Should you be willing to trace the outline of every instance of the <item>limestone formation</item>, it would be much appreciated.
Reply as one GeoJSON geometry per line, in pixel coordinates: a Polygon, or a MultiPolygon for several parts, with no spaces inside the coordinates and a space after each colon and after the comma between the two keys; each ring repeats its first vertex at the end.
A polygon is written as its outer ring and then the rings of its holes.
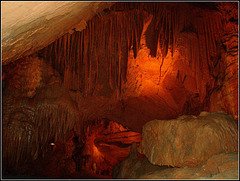
{"type": "Polygon", "coordinates": [[[239,166],[238,165],[238,153],[223,153],[215,155],[211,157],[204,163],[195,168],[191,168],[186,166],[178,168],[176,167],[160,166],[151,164],[146,157],[138,157],[139,153],[136,151],[131,152],[127,158],[114,168],[113,178],[120,179],[125,179],[123,178],[132,179],[238,179],[239,176],[238,171],[239,166]]]}
{"type": "Polygon", "coordinates": [[[1,3],[2,11],[2,54],[3,64],[7,64],[20,58],[24,56],[27,56],[35,52],[48,45],[66,33],[71,29],[75,29],[79,30],[85,28],[81,21],[87,21],[95,15],[103,10],[103,9],[111,7],[114,3],[110,2],[59,2],[18,2],[6,1],[1,3]]]}
{"type": "Polygon", "coordinates": [[[143,128],[141,145],[139,150],[143,155],[144,153],[150,162],[155,165],[169,165],[175,167],[182,167],[186,166],[191,167],[197,167],[205,162],[214,155],[222,153],[238,152],[238,132],[236,124],[231,116],[223,112],[208,113],[202,112],[198,117],[189,115],[185,116],[181,116],[176,119],[168,120],[154,120],[147,123],[143,128]]]}

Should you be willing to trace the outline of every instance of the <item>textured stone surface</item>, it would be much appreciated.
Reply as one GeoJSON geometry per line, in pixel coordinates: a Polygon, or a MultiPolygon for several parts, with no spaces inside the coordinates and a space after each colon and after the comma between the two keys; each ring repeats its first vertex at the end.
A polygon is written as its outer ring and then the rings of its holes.
{"type": "Polygon", "coordinates": [[[16,2],[14,1],[10,2],[4,1],[6,2],[1,2],[2,14],[1,18],[2,22],[2,61],[4,65],[19,58],[23,56],[29,55],[46,46],[54,41],[61,36],[74,28],[78,31],[85,29],[87,21],[93,17],[97,13],[101,12],[104,8],[108,8],[114,3],[108,2],[103,3],[99,2],[16,2]]]}
{"type": "Polygon", "coordinates": [[[139,143],[142,135],[128,130],[121,125],[113,121],[105,120],[101,120],[97,120],[86,122],[83,129],[82,136],[76,134],[76,132],[72,131],[65,137],[66,141],[64,143],[62,139],[56,140],[49,138],[45,157],[40,157],[36,160],[26,169],[25,174],[42,177],[57,178],[110,178],[112,174],[113,165],[118,164],[128,156],[130,149],[131,143],[135,141],[139,143]],[[52,150],[51,145],[52,141],[55,144],[52,150]]]}
{"type": "Polygon", "coordinates": [[[209,159],[206,163],[196,168],[191,168],[187,167],[181,168],[171,168],[161,171],[155,171],[152,173],[148,173],[144,175],[144,174],[139,177],[139,179],[237,179],[239,178],[238,163],[238,154],[236,153],[231,153],[227,154],[225,153],[223,154],[215,155],[209,159]]]}
{"type": "MultiPolygon", "coordinates": [[[[239,53],[238,55],[239,49],[238,45],[239,37],[239,31],[238,16],[239,10],[238,3],[236,2],[227,3],[225,2],[221,2],[218,7],[223,17],[224,27],[224,32],[226,32],[222,37],[222,42],[225,49],[222,56],[225,57],[224,65],[223,68],[225,72],[224,73],[223,83],[222,93],[221,97],[223,98],[223,104],[224,106],[229,108],[227,108],[228,113],[233,114],[236,121],[238,118],[238,102],[237,102],[239,94],[238,91],[239,86],[238,83],[238,79],[239,73],[238,75],[239,67],[239,53]]],[[[214,105],[213,108],[214,110],[214,105]]]]}
{"type": "Polygon", "coordinates": [[[181,179],[239,179],[238,168],[238,153],[224,153],[215,155],[210,158],[204,163],[195,168],[184,167],[178,168],[163,166],[152,165],[147,159],[146,157],[138,157],[138,152],[131,152],[127,158],[118,165],[120,166],[115,166],[114,171],[113,178],[122,179],[181,179]]]}
{"type": "Polygon", "coordinates": [[[44,154],[46,150],[47,139],[51,136],[57,138],[61,137],[72,128],[74,123],[78,119],[77,107],[66,90],[62,86],[62,81],[59,74],[45,61],[36,57],[27,57],[26,59],[22,59],[17,62],[13,62],[11,66],[13,71],[6,70],[7,80],[6,86],[3,90],[3,147],[3,157],[4,169],[12,169],[30,161],[35,160],[40,155],[44,154]]]}
{"type": "Polygon", "coordinates": [[[227,113],[220,112],[212,113],[202,112],[198,117],[194,116],[180,116],[179,118],[172,120],[156,120],[148,122],[143,128],[142,136],[143,137],[139,151],[144,154],[153,165],[168,165],[176,167],[182,167],[186,166],[191,167],[195,167],[202,164],[211,157],[216,154],[234,152],[236,152],[238,148],[238,135],[237,126],[233,120],[232,116],[225,114],[227,113]]]}
{"type": "Polygon", "coordinates": [[[118,165],[115,165],[114,169],[113,170],[113,178],[116,179],[135,179],[141,177],[141,175],[143,175],[154,172],[154,171],[158,171],[170,168],[166,166],[160,166],[152,165],[147,159],[144,155],[140,155],[137,150],[137,144],[135,143],[133,143],[131,149],[131,150],[127,158],[118,165]]]}

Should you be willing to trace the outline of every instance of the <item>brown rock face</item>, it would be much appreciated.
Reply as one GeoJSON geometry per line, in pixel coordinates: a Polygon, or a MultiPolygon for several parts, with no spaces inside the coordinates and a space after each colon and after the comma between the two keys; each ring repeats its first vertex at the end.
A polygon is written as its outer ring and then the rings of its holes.
{"type": "Polygon", "coordinates": [[[136,143],[133,143],[131,149],[131,150],[127,158],[118,165],[115,166],[113,172],[113,178],[118,179],[136,179],[140,177],[145,174],[155,172],[153,171],[158,171],[170,168],[166,166],[159,167],[161,166],[152,165],[145,156],[142,156],[140,157],[138,152],[136,143]]]}
{"type": "Polygon", "coordinates": [[[115,166],[114,171],[113,178],[120,179],[125,179],[123,178],[132,179],[238,179],[239,176],[238,171],[239,166],[238,165],[238,153],[224,153],[215,155],[209,158],[206,162],[199,166],[195,168],[184,167],[178,168],[163,166],[152,165],[146,157],[138,157],[137,151],[131,151],[129,156],[117,166],[115,166]]]}
{"type": "Polygon", "coordinates": [[[141,179],[238,179],[239,175],[238,174],[238,154],[236,153],[228,153],[230,154],[223,153],[225,154],[221,154],[215,155],[209,159],[206,163],[196,168],[191,168],[187,167],[181,168],[172,168],[150,172],[143,174],[138,178],[141,179]],[[211,165],[210,163],[215,163],[211,165]]]}
{"type": "Polygon", "coordinates": [[[202,112],[198,117],[192,116],[182,116],[173,120],[156,120],[148,122],[143,128],[143,136],[140,148],[140,152],[146,155],[146,156],[151,163],[155,165],[169,165],[175,167],[182,167],[186,166],[191,167],[195,167],[202,164],[215,154],[237,152],[238,146],[237,126],[234,122],[232,116],[226,114],[221,112],[212,113],[202,112]]]}
{"type": "MultiPolygon", "coordinates": [[[[234,2],[229,3],[223,2],[218,4],[218,7],[223,17],[224,33],[222,37],[222,45],[224,49],[221,56],[224,57],[224,61],[222,65],[221,64],[221,69],[223,69],[223,73],[222,82],[222,91],[217,93],[218,94],[213,94],[211,102],[219,102],[218,100],[222,100],[221,106],[225,105],[225,108],[228,113],[234,115],[235,120],[239,119],[238,118],[238,104],[237,100],[239,95],[238,90],[238,71],[239,67],[238,42],[239,31],[238,30],[238,4],[234,2]],[[218,98],[215,97],[218,96],[218,98]]],[[[211,111],[215,111],[220,107],[212,104],[211,111]]]]}

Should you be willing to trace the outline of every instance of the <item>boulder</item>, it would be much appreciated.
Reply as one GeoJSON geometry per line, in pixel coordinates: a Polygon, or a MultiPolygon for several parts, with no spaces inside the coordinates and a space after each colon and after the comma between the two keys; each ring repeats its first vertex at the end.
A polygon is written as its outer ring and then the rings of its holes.
{"type": "Polygon", "coordinates": [[[215,155],[208,160],[207,163],[196,168],[182,167],[184,168],[171,168],[163,170],[156,170],[152,172],[145,173],[138,177],[140,179],[238,179],[238,154],[236,153],[232,153],[228,154],[224,153],[224,154],[215,155]],[[215,165],[209,164],[211,163],[215,163],[215,165]]]}
{"type": "Polygon", "coordinates": [[[114,167],[113,174],[113,178],[121,179],[125,178],[130,179],[238,179],[238,153],[224,153],[213,156],[209,159],[204,164],[199,166],[195,168],[185,167],[178,168],[163,166],[152,165],[147,159],[146,157],[138,157],[137,151],[131,151],[128,157],[117,166],[114,167]]]}
{"type": "Polygon", "coordinates": [[[112,177],[118,179],[124,179],[122,178],[129,179],[135,179],[140,177],[143,175],[147,174],[152,173],[155,171],[160,171],[165,169],[169,169],[168,167],[164,166],[162,166],[152,165],[144,155],[140,155],[137,151],[137,144],[135,143],[133,143],[131,147],[131,150],[128,157],[118,165],[115,165],[113,170],[113,174],[112,177]]]}
{"type": "Polygon", "coordinates": [[[233,119],[233,117],[223,112],[207,113],[209,112],[202,112],[198,117],[189,115],[183,115],[176,119],[168,120],[153,120],[144,125],[142,135],[142,141],[140,145],[139,152],[145,155],[152,164],[161,166],[162,165],[177,167],[183,167],[187,166],[193,168],[201,165],[214,155],[224,153],[236,152],[238,149],[238,133],[237,126],[233,119]]]}

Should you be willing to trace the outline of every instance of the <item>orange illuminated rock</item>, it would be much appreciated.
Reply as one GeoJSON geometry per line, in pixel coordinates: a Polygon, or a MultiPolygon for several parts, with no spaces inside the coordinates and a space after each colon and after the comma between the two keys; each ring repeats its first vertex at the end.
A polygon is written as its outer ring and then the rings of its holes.
{"type": "Polygon", "coordinates": [[[176,167],[185,167],[183,166],[194,167],[199,166],[215,154],[223,153],[236,152],[237,150],[237,143],[238,137],[237,130],[237,126],[233,120],[232,116],[222,112],[210,113],[206,112],[202,112],[198,117],[194,116],[180,116],[179,118],[171,120],[156,120],[148,122],[143,128],[143,137],[140,148],[140,152],[146,155],[146,156],[151,163],[155,165],[168,165],[176,167]]]}
{"type": "Polygon", "coordinates": [[[125,158],[126,158],[130,150],[130,146],[132,142],[141,142],[141,134],[139,133],[133,132],[123,127],[122,125],[112,121],[104,119],[100,120],[90,121],[85,124],[83,128],[83,136],[79,142],[83,142],[83,147],[79,150],[80,154],[77,156],[78,158],[76,162],[78,162],[80,168],[89,172],[100,175],[112,175],[112,170],[114,165],[117,164],[125,158]]]}

